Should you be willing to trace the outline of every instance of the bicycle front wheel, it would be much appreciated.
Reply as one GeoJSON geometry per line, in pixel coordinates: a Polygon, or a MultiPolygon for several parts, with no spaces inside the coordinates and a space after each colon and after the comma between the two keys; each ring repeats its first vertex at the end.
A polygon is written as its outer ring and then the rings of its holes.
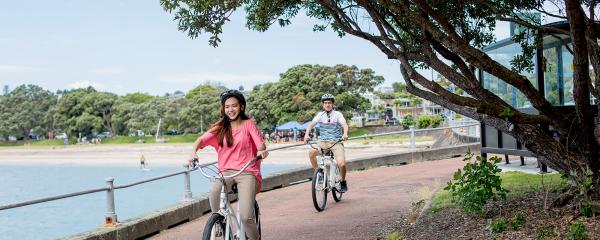
{"type": "Polygon", "coordinates": [[[260,212],[259,207],[257,202],[255,201],[254,209],[253,213],[254,217],[256,223],[259,236],[261,236],[261,229],[260,212]]]}
{"type": "Polygon", "coordinates": [[[333,200],[334,198],[335,202],[338,202],[342,200],[342,197],[343,193],[339,191],[337,187],[334,187],[331,192],[332,192],[333,200]]]}
{"type": "Polygon", "coordinates": [[[313,175],[312,182],[312,196],[313,204],[316,210],[320,212],[324,210],[326,205],[328,189],[325,187],[326,183],[325,175],[324,174],[323,169],[319,168],[320,169],[316,169],[313,175]]]}
{"type": "MultiPolygon", "coordinates": [[[[219,214],[215,213],[213,213],[205,226],[202,239],[205,240],[225,240],[225,234],[226,224],[223,216],[219,214]]],[[[231,232],[230,231],[230,235],[228,240],[232,240],[231,232]]]]}

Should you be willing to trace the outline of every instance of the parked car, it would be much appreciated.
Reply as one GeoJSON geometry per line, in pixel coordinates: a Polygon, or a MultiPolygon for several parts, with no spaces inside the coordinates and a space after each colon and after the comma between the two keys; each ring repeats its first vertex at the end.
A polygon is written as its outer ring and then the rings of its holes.
{"type": "Polygon", "coordinates": [[[56,137],[53,138],[61,140],[67,138],[67,134],[65,133],[60,133],[54,136],[56,137]]]}
{"type": "Polygon", "coordinates": [[[183,133],[177,130],[168,130],[164,132],[164,135],[179,135],[183,133]]]}
{"type": "Polygon", "coordinates": [[[104,132],[97,134],[97,137],[102,139],[107,138],[112,138],[112,133],[110,132],[104,132]]]}

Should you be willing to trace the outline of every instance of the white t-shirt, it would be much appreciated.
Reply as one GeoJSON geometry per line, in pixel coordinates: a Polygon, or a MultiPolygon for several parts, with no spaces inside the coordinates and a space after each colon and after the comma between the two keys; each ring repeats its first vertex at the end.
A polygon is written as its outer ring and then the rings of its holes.
{"type": "Polygon", "coordinates": [[[324,111],[320,112],[314,117],[313,122],[316,122],[320,124],[320,134],[319,139],[324,140],[333,141],[337,141],[342,138],[343,130],[342,125],[346,124],[346,120],[340,112],[333,110],[328,113],[324,111]]]}

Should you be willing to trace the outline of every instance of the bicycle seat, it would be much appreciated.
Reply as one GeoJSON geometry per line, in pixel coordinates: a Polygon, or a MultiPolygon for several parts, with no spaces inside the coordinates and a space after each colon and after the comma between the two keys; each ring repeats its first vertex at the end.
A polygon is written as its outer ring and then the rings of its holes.
{"type": "Polygon", "coordinates": [[[334,157],[333,156],[333,151],[332,153],[331,149],[325,149],[327,150],[323,150],[323,155],[328,156],[334,157]]]}
{"type": "Polygon", "coordinates": [[[237,194],[238,192],[237,183],[234,183],[232,186],[230,192],[229,190],[229,194],[237,194]]]}

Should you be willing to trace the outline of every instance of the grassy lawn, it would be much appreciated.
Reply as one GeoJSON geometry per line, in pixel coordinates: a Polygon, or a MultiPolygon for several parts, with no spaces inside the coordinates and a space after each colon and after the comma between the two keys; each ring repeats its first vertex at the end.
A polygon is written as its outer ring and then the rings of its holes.
{"type": "MultiPolygon", "coordinates": [[[[561,178],[560,174],[546,174],[542,175],[538,174],[531,174],[520,172],[511,171],[511,172],[500,173],[502,180],[502,186],[510,191],[507,196],[508,198],[521,196],[526,193],[543,191],[542,182],[542,178],[543,176],[544,186],[551,191],[558,191],[566,186],[566,181],[561,178]]],[[[455,206],[452,202],[452,197],[449,191],[441,189],[432,197],[430,208],[427,211],[427,213],[434,213],[448,207],[455,206]]],[[[446,186],[443,184],[442,188],[446,186]]]]}

